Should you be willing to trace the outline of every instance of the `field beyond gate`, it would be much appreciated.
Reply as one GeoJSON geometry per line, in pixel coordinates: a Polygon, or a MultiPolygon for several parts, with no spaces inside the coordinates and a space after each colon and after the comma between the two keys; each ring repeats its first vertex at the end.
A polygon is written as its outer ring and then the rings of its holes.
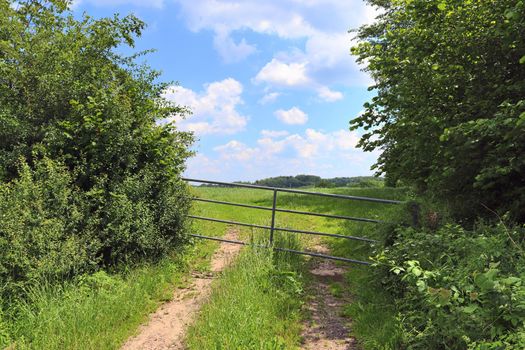
{"type": "MultiPolygon", "coordinates": [[[[197,186],[192,188],[193,195],[207,200],[194,202],[192,216],[216,218],[221,221],[193,220],[194,232],[220,239],[225,232],[235,225],[223,222],[237,222],[250,223],[256,226],[239,226],[239,240],[256,243],[249,246],[234,265],[217,281],[209,304],[205,305],[197,321],[188,334],[189,349],[214,348],[219,344],[225,348],[263,348],[274,349],[276,344],[285,344],[284,349],[304,348],[302,331],[310,319],[309,312],[303,313],[310,300],[318,299],[311,291],[311,285],[318,285],[310,271],[320,264],[334,263],[352,274],[333,281],[327,281],[328,295],[337,298],[342,305],[336,315],[343,315],[347,322],[352,318],[359,321],[354,314],[350,314],[351,302],[344,298],[345,293],[353,293],[357,285],[364,284],[372,293],[382,293],[381,289],[361,280],[361,276],[371,276],[368,266],[316,258],[280,251],[273,255],[278,264],[265,275],[261,270],[262,266],[259,257],[270,250],[256,246],[268,246],[270,229],[257,227],[271,226],[271,210],[256,209],[250,206],[273,208],[273,192],[265,189],[253,188],[197,186]],[[278,263],[283,259],[293,262],[291,266],[283,266],[278,263]],[[233,206],[216,202],[233,202],[246,206],[233,206]]],[[[381,239],[382,225],[378,223],[338,219],[324,216],[300,215],[293,211],[301,211],[339,216],[352,216],[380,221],[391,221],[404,211],[404,206],[365,201],[346,200],[330,196],[315,196],[284,192],[277,196],[277,207],[286,211],[276,211],[274,226],[301,231],[312,231],[367,238],[372,240],[381,239]]],[[[274,247],[284,247],[307,252],[321,252],[323,247],[329,249],[327,254],[338,257],[349,257],[366,262],[374,254],[375,246],[373,242],[342,238],[335,236],[322,236],[274,230],[274,247]]],[[[314,188],[305,190],[330,194],[378,198],[393,200],[406,199],[404,189],[381,188],[314,188]]],[[[375,319],[368,318],[373,314],[360,312],[366,319],[359,324],[389,335],[393,332],[394,318],[383,305],[381,310],[374,310],[375,319]]],[[[358,322],[354,322],[353,332],[358,327],[358,322]]]]}
{"type": "MultiPolygon", "coordinates": [[[[271,212],[270,225],[265,225],[196,215],[188,215],[194,219],[261,229],[269,231],[268,246],[275,250],[321,258],[365,265],[370,265],[370,262],[346,257],[336,256],[309,251],[303,251],[280,247],[274,245],[274,237],[276,232],[283,232],[301,234],[322,237],[328,237],[370,243],[376,242],[373,238],[353,235],[346,232],[342,233],[331,233],[284,227],[276,223],[276,213],[284,213],[311,216],[372,224],[387,223],[376,217],[349,216],[345,211],[345,215],[339,214],[296,210],[282,207],[278,201],[278,194],[281,193],[302,196],[318,197],[326,200],[355,201],[371,203],[382,205],[395,205],[404,203],[398,200],[324,192],[315,192],[302,190],[270,187],[246,184],[222,182],[187,178],[182,179],[188,182],[210,185],[227,190],[233,188],[252,189],[264,191],[271,193],[271,206],[251,204],[235,202],[197,196],[191,200],[207,203],[252,209],[271,212]]],[[[202,234],[192,234],[194,238],[214,240],[233,244],[248,245],[247,241],[229,240],[202,234]]]]}

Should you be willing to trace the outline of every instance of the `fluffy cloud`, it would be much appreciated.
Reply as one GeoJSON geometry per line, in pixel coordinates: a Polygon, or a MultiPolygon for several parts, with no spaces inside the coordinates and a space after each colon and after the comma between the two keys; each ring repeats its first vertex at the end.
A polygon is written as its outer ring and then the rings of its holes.
{"type": "Polygon", "coordinates": [[[263,130],[260,132],[263,137],[272,138],[288,136],[289,134],[289,132],[285,130],[281,130],[277,131],[273,130],[263,130]]]}
{"type": "Polygon", "coordinates": [[[322,87],[318,89],[318,94],[320,98],[328,102],[334,102],[342,99],[344,95],[340,92],[331,90],[330,89],[326,87],[322,87]]]}
{"type": "Polygon", "coordinates": [[[349,53],[352,37],[347,31],[369,22],[376,16],[376,11],[361,0],[342,1],[338,0],[225,0],[219,2],[215,0],[177,0],[189,28],[194,31],[211,30],[215,33],[215,44],[217,50],[226,61],[232,61],[232,54],[239,60],[255,52],[253,44],[241,41],[237,44],[227,38],[234,34],[249,30],[260,34],[276,36],[285,40],[293,40],[289,50],[277,53],[260,71],[255,80],[283,86],[309,86],[315,89],[335,83],[347,85],[364,85],[370,82],[366,75],[361,72],[349,53]],[[276,74],[280,72],[292,72],[290,77],[285,74],[276,74]],[[228,50],[234,43],[238,50],[228,50]]]}
{"type": "Polygon", "coordinates": [[[286,124],[293,125],[300,125],[304,124],[308,121],[308,117],[306,113],[296,107],[292,107],[292,108],[288,110],[284,110],[280,109],[275,112],[276,117],[281,121],[286,124]]]}
{"type": "Polygon", "coordinates": [[[192,131],[198,135],[213,134],[232,134],[244,130],[247,124],[248,118],[240,114],[236,108],[243,103],[241,96],[243,89],[242,84],[231,78],[205,85],[205,90],[201,93],[197,93],[193,90],[178,86],[171,86],[163,94],[165,98],[180,105],[188,106],[192,111],[193,114],[185,120],[176,120],[180,129],[192,131]]]}
{"type": "Polygon", "coordinates": [[[276,100],[281,94],[277,92],[272,92],[270,93],[266,93],[258,102],[258,103],[263,105],[275,102],[276,100]]]}
{"type": "Polygon", "coordinates": [[[301,133],[290,134],[284,131],[275,131],[265,130],[261,131],[261,136],[252,146],[237,140],[232,140],[213,149],[213,154],[206,156],[200,154],[190,163],[186,175],[203,178],[203,174],[212,174],[214,178],[221,180],[254,180],[266,177],[278,175],[316,174],[323,177],[352,176],[371,174],[370,166],[377,160],[378,153],[364,153],[356,148],[360,135],[346,130],[340,130],[329,132],[312,129],[308,129],[301,133]]]}
{"type": "Polygon", "coordinates": [[[338,153],[355,149],[359,138],[358,134],[344,130],[340,130],[333,132],[325,132],[313,129],[306,129],[304,134],[290,134],[285,131],[273,131],[263,130],[261,133],[262,137],[258,139],[256,147],[250,147],[239,141],[233,140],[223,145],[214,148],[214,151],[218,152],[223,159],[232,159],[244,161],[251,159],[257,159],[261,160],[266,159],[270,156],[282,153],[288,150],[294,152],[296,157],[303,158],[312,158],[321,154],[338,153]]]}
{"type": "Polygon", "coordinates": [[[220,32],[215,35],[214,40],[214,46],[215,48],[226,63],[235,63],[241,61],[256,51],[255,45],[251,45],[246,43],[245,39],[242,39],[239,43],[235,43],[233,39],[225,32],[220,32]]]}
{"type": "Polygon", "coordinates": [[[254,156],[258,151],[256,148],[248,148],[245,144],[235,140],[232,140],[226,144],[214,148],[214,151],[221,153],[223,159],[228,159],[233,160],[244,161],[248,160],[254,156]]]}
{"type": "Polygon", "coordinates": [[[274,58],[261,69],[255,78],[255,82],[265,82],[277,85],[286,86],[296,86],[307,85],[310,81],[305,72],[306,67],[306,63],[296,63],[286,64],[274,58]]]}

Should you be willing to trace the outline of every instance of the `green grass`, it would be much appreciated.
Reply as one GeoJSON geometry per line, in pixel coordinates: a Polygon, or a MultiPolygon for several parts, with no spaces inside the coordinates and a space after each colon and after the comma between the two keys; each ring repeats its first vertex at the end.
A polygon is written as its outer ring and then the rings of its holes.
{"type": "Polygon", "coordinates": [[[28,300],[9,307],[10,314],[4,315],[3,329],[0,333],[1,348],[15,343],[17,349],[118,349],[125,340],[136,331],[137,327],[147,319],[148,314],[155,310],[162,302],[170,299],[174,288],[187,283],[189,269],[206,269],[217,243],[201,242],[183,255],[173,256],[158,263],[134,268],[126,272],[111,275],[104,272],[82,277],[75,281],[60,285],[54,284],[44,285],[30,290],[28,300]]]}
{"type": "MultiPolygon", "coordinates": [[[[299,343],[301,298],[303,280],[301,258],[296,255],[273,253],[269,249],[251,247],[244,250],[239,257],[235,265],[228,269],[214,285],[211,299],[203,308],[197,321],[189,330],[187,341],[188,349],[293,349],[299,343]]],[[[281,245],[290,246],[289,242],[281,245]]],[[[291,247],[298,248],[293,243],[291,247]]]]}

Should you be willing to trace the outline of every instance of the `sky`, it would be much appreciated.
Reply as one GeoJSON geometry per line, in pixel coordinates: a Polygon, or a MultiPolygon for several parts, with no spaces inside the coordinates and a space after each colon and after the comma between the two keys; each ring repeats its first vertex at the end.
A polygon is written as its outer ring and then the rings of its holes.
{"type": "Polygon", "coordinates": [[[179,129],[193,131],[197,139],[194,148],[196,155],[188,161],[185,175],[194,178],[224,181],[250,181],[273,176],[307,174],[318,175],[325,178],[350,176],[371,175],[370,166],[376,161],[378,153],[366,153],[356,147],[363,130],[349,131],[349,121],[361,113],[363,104],[374,95],[366,89],[372,82],[350,54],[353,35],[347,31],[374,20],[375,11],[360,0],[86,0],[75,0],[73,10],[79,14],[85,11],[95,17],[132,13],[147,23],[147,27],[136,43],[136,50],[156,49],[145,58],[151,67],[162,72],[161,80],[174,82],[163,94],[168,100],[190,107],[192,115],[183,120],[174,119],[179,129]]]}

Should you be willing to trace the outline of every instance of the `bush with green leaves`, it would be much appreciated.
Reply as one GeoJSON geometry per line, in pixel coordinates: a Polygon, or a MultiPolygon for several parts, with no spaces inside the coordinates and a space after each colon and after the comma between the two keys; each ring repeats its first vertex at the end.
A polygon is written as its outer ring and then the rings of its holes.
{"type": "Polygon", "coordinates": [[[135,62],[144,52],[126,58],[116,52],[123,46],[133,47],[135,38],[139,36],[145,24],[134,16],[95,19],[85,15],[78,20],[67,9],[69,0],[17,1],[0,0],[0,255],[0,293],[11,297],[28,285],[45,278],[66,278],[84,271],[93,271],[102,266],[114,266],[121,261],[155,260],[186,241],[187,186],[180,179],[193,137],[190,133],[178,131],[169,120],[175,115],[186,115],[186,109],[173,104],[162,97],[167,84],[158,82],[159,73],[135,62]]]}
{"type": "Polygon", "coordinates": [[[377,268],[384,287],[395,297],[405,347],[412,349],[525,349],[525,244],[524,237],[525,227],[507,227],[502,224],[490,226],[479,224],[472,232],[454,224],[448,224],[436,229],[399,227],[395,231],[396,241],[375,257],[377,268]]]}
{"type": "Polygon", "coordinates": [[[365,151],[382,150],[376,166],[379,173],[385,173],[389,183],[400,181],[416,186],[421,192],[432,194],[446,201],[453,207],[457,217],[475,219],[480,213],[491,215],[484,207],[503,213],[509,211],[520,223],[525,221],[525,133],[525,0],[367,0],[370,4],[378,7],[380,14],[374,23],[362,27],[357,31],[358,45],[353,48],[353,52],[375,80],[375,84],[369,88],[377,93],[365,106],[365,112],[350,122],[353,129],[364,127],[366,131],[359,144],[365,151]]]}

